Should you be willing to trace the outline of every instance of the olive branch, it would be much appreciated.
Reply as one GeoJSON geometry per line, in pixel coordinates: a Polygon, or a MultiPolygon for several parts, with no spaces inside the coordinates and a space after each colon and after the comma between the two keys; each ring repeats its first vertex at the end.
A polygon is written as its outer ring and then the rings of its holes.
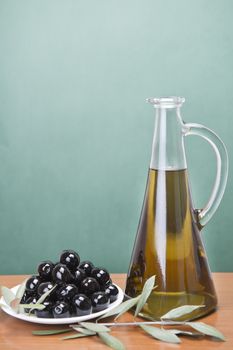
{"type": "MultiPolygon", "coordinates": [[[[36,330],[32,332],[33,335],[40,336],[46,336],[73,332],[74,333],[60,339],[67,340],[91,336],[97,336],[107,345],[113,349],[118,350],[122,350],[126,349],[123,343],[117,338],[110,334],[113,327],[138,327],[155,339],[160,341],[177,344],[181,343],[179,336],[201,337],[208,336],[215,338],[221,341],[225,341],[224,335],[214,327],[201,322],[176,321],[179,317],[187,315],[200,308],[205,305],[185,305],[172,309],[161,317],[161,321],[137,321],[134,319],[138,316],[145,318],[141,311],[145,305],[152,291],[156,288],[155,283],[155,276],[151,276],[145,283],[141,294],[136,297],[125,301],[100,317],[94,322],[81,322],[77,324],[73,324],[66,328],[62,329],[36,330]],[[132,322],[115,322],[119,317],[133,308],[135,309],[132,322]],[[114,322],[106,323],[100,322],[100,320],[114,316],[114,322]],[[164,326],[169,326],[169,329],[165,329],[164,326]],[[177,326],[182,328],[177,328],[177,326]]],[[[13,308],[16,312],[20,313],[24,312],[24,308],[37,309],[45,308],[42,304],[46,297],[50,294],[52,290],[45,293],[36,304],[26,305],[19,304],[25,289],[25,280],[14,295],[11,289],[1,286],[2,295],[5,301],[6,305],[0,304],[0,307],[6,306],[13,308]]]]}

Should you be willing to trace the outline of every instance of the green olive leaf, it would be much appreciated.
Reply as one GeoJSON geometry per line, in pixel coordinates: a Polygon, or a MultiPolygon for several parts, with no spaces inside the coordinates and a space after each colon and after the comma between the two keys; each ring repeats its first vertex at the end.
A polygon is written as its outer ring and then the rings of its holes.
{"type": "Polygon", "coordinates": [[[110,347],[115,350],[124,350],[126,349],[123,343],[119,340],[108,333],[106,332],[102,332],[98,333],[98,335],[103,342],[110,347]]]}
{"type": "Polygon", "coordinates": [[[192,312],[197,309],[206,306],[204,305],[185,305],[172,309],[168,312],[162,316],[161,315],[161,320],[169,320],[177,318],[183,316],[192,312]]]}
{"type": "Polygon", "coordinates": [[[10,306],[11,302],[16,298],[15,294],[12,291],[12,290],[7,287],[3,286],[0,287],[3,298],[7,305],[10,306]]]}
{"type": "Polygon", "coordinates": [[[122,314],[126,312],[134,306],[136,305],[140,297],[140,295],[136,297],[125,301],[99,318],[100,319],[109,317],[115,315],[117,315],[115,319],[116,319],[122,315],[122,314]]]}
{"type": "Polygon", "coordinates": [[[76,326],[71,326],[74,330],[83,334],[88,335],[95,335],[96,333],[96,332],[89,329],[76,326]]]}
{"type": "MultiPolygon", "coordinates": [[[[88,330],[89,330],[93,332],[109,332],[110,330],[109,328],[103,325],[97,323],[87,322],[81,322],[80,325],[88,330]]],[[[73,327],[74,329],[78,327],[73,327]]]]}
{"type": "Polygon", "coordinates": [[[197,332],[193,332],[187,331],[176,329],[169,329],[168,331],[173,334],[174,334],[178,335],[177,334],[186,336],[199,337],[203,337],[203,334],[197,332]]]}
{"type": "Polygon", "coordinates": [[[33,336],[34,335],[43,336],[51,335],[60,334],[74,331],[71,329],[56,329],[54,330],[38,330],[32,331],[33,336]]]}
{"type": "Polygon", "coordinates": [[[52,288],[46,292],[37,300],[37,304],[42,304],[45,300],[57,286],[58,285],[54,285],[53,288],[52,288]]]}
{"type": "Polygon", "coordinates": [[[23,308],[19,302],[18,307],[16,312],[20,314],[26,314],[25,309],[24,311],[24,306],[23,308]]]}
{"type": "Polygon", "coordinates": [[[3,308],[8,307],[9,309],[9,305],[4,304],[0,303],[0,308],[5,307],[3,308]]]}
{"type": "Polygon", "coordinates": [[[21,284],[20,284],[17,290],[15,297],[15,299],[11,301],[10,305],[13,310],[18,313],[24,313],[24,309],[23,308],[19,306],[21,300],[24,294],[25,290],[26,283],[28,279],[27,277],[21,284]]]}
{"type": "Polygon", "coordinates": [[[93,332],[93,334],[87,334],[89,335],[82,333],[76,334],[69,336],[67,336],[60,339],[65,340],[66,340],[78,338],[92,336],[97,334],[93,332]]]}
{"type": "Polygon", "coordinates": [[[222,333],[212,326],[206,324],[202,322],[187,322],[186,325],[188,325],[194,329],[202,333],[203,334],[214,337],[222,341],[226,341],[225,337],[222,333]]]}
{"type": "Polygon", "coordinates": [[[153,289],[154,289],[155,279],[155,275],[147,279],[147,280],[144,285],[143,288],[142,292],[138,301],[137,304],[134,316],[136,317],[139,313],[145,304],[153,289]]]}
{"type": "Polygon", "coordinates": [[[154,321],[154,318],[149,316],[149,315],[144,314],[143,312],[139,312],[138,316],[139,316],[145,319],[152,321],[154,321]]]}
{"type": "MultiPolygon", "coordinates": [[[[118,313],[116,317],[115,316],[115,321],[118,318],[127,311],[131,309],[133,307],[138,303],[138,299],[139,300],[141,295],[140,295],[136,297],[131,299],[124,302],[125,304],[124,303],[124,308],[122,308],[122,311],[118,313]]],[[[123,302],[120,306],[118,307],[122,306],[123,302]]]]}
{"type": "Polygon", "coordinates": [[[141,328],[147,333],[158,340],[159,340],[170,343],[177,343],[177,344],[181,342],[179,338],[174,334],[171,333],[167,330],[161,329],[156,327],[145,325],[140,325],[141,328]]]}
{"type": "Polygon", "coordinates": [[[28,279],[25,279],[22,283],[18,288],[16,294],[16,298],[21,300],[24,294],[25,290],[26,283],[28,279]]]}
{"type": "Polygon", "coordinates": [[[33,309],[42,310],[47,306],[41,304],[35,303],[37,304],[30,303],[28,304],[19,304],[19,306],[24,308],[25,309],[30,309],[30,311],[35,310],[33,309]]]}
{"type": "Polygon", "coordinates": [[[10,306],[15,312],[18,312],[19,310],[20,299],[16,298],[15,299],[11,301],[10,306]]]}

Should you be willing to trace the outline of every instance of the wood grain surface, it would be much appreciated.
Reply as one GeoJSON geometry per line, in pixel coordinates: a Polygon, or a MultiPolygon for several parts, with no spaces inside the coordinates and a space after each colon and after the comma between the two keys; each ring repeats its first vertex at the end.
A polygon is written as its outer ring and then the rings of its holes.
{"type": "MultiPolygon", "coordinates": [[[[157,341],[136,327],[120,327],[120,329],[113,328],[111,334],[119,338],[125,345],[127,349],[142,350],[156,349],[163,350],[169,349],[180,350],[196,350],[199,346],[204,350],[211,350],[218,349],[220,350],[233,349],[233,273],[214,273],[213,275],[218,296],[219,302],[219,307],[217,311],[200,320],[216,327],[223,332],[227,339],[227,342],[220,342],[207,337],[200,339],[191,339],[187,337],[181,337],[182,344],[169,344],[157,341]]],[[[51,326],[32,324],[12,318],[6,314],[1,309],[0,314],[0,350],[22,350],[77,350],[89,350],[109,349],[96,337],[83,338],[65,341],[61,339],[62,335],[44,336],[33,336],[31,331],[45,329],[55,329],[60,328],[55,325],[51,326]]],[[[16,276],[6,276],[0,276],[0,284],[10,287],[18,284],[27,277],[20,275],[16,276]]],[[[125,274],[112,274],[113,281],[124,289],[125,279],[125,274]]],[[[132,316],[128,313],[121,317],[120,321],[125,322],[129,321],[132,316]]],[[[64,329],[64,326],[59,327],[64,329]]]]}

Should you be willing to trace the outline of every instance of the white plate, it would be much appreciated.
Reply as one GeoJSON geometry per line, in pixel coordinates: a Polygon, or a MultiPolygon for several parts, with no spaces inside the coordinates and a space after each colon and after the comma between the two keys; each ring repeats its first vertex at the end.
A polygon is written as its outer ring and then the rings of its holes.
{"type": "MultiPolygon", "coordinates": [[[[124,295],[124,294],[121,288],[115,284],[115,285],[118,289],[119,292],[117,300],[110,304],[110,306],[106,309],[99,312],[94,313],[87,315],[78,317],[60,318],[57,319],[53,318],[39,318],[35,316],[30,316],[23,314],[17,314],[13,309],[8,306],[7,305],[4,300],[3,297],[0,299],[0,303],[6,306],[2,306],[2,310],[9,315],[21,320],[30,322],[34,323],[45,324],[69,324],[76,323],[84,321],[98,317],[103,315],[117,306],[123,301],[124,295]]],[[[14,287],[11,290],[16,294],[17,290],[20,286],[18,285],[14,287]]]]}

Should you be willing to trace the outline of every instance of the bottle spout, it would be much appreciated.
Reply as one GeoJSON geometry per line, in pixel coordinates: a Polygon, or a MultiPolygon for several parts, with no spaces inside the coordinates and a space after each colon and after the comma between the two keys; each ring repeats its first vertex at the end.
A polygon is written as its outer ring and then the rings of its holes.
{"type": "Polygon", "coordinates": [[[168,97],[158,97],[160,98],[154,97],[146,99],[146,103],[147,102],[151,104],[156,108],[174,108],[182,106],[182,105],[185,101],[185,98],[183,97],[170,96],[168,97]]]}
{"type": "Polygon", "coordinates": [[[164,170],[170,170],[187,169],[183,140],[183,124],[180,112],[180,107],[184,101],[184,97],[163,97],[159,98],[151,98],[147,101],[155,106],[155,125],[153,141],[151,162],[150,167],[151,169],[164,170]]]}

